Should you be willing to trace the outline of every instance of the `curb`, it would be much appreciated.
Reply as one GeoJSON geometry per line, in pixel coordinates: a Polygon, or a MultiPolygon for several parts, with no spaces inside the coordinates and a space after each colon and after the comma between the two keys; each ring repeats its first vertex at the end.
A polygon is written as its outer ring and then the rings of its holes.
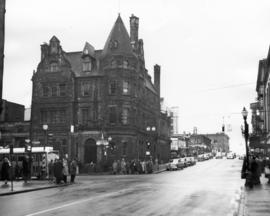
{"type": "Polygon", "coordinates": [[[246,207],[245,209],[246,201],[246,196],[245,189],[242,185],[241,190],[241,196],[239,205],[238,212],[237,216],[246,216],[246,207]]]}
{"type": "Polygon", "coordinates": [[[166,170],[167,169],[164,169],[156,171],[152,174],[158,174],[162,172],[165,172],[166,170]]]}
{"type": "Polygon", "coordinates": [[[68,184],[65,184],[61,185],[57,185],[42,187],[27,189],[25,190],[13,191],[2,193],[0,193],[0,196],[6,196],[10,195],[23,193],[35,191],[48,189],[60,187],[64,187],[70,185],[68,184]]]}

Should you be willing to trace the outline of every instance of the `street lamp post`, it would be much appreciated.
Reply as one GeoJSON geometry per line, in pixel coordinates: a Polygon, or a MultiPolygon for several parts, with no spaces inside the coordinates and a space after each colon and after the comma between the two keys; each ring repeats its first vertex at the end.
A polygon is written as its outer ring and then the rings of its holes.
{"type": "Polygon", "coordinates": [[[44,149],[45,152],[45,146],[47,146],[47,141],[48,143],[47,137],[48,125],[46,124],[43,125],[43,129],[45,133],[44,147],[43,145],[44,149]]]}
{"type": "MultiPolygon", "coordinates": [[[[150,127],[152,126],[148,126],[147,125],[146,130],[149,134],[149,136],[152,131],[153,133],[156,132],[156,127],[154,126],[150,127]]],[[[147,147],[150,148],[150,143],[151,145],[150,139],[147,143],[147,147]]],[[[154,143],[154,149],[156,152],[156,143],[154,143]]],[[[148,154],[151,156],[151,152],[150,150],[148,154]]],[[[147,150],[146,154],[148,152],[147,150]]]]}
{"type": "Polygon", "coordinates": [[[247,111],[245,107],[244,107],[242,111],[242,115],[244,120],[244,129],[243,127],[242,132],[244,135],[245,140],[246,156],[246,165],[248,169],[249,166],[249,152],[248,147],[249,131],[249,126],[247,122],[248,111],[247,111]]]}

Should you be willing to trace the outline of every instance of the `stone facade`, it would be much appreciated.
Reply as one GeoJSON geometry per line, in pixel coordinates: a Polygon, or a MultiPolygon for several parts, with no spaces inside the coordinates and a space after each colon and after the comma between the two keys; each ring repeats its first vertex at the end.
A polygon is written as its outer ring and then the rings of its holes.
{"type": "Polygon", "coordinates": [[[143,44],[143,40],[138,38],[139,19],[133,15],[130,18],[130,37],[119,15],[102,50],[97,50],[87,42],[81,52],[67,52],[63,50],[58,39],[54,35],[49,43],[41,44],[41,60],[32,78],[33,84],[32,106],[31,115],[32,122],[31,129],[31,141],[39,140],[42,144],[49,141],[47,135],[51,133],[50,144],[62,154],[67,154],[71,157],[77,157],[83,163],[111,161],[115,159],[125,158],[128,160],[137,158],[144,159],[148,150],[152,158],[167,161],[170,155],[170,118],[160,110],[160,65],[154,65],[154,83],[145,66],[143,44]],[[48,125],[48,129],[44,130],[42,125],[48,125]],[[108,138],[111,138],[108,146],[99,144],[108,144],[108,138]],[[155,130],[146,131],[147,127],[155,130]],[[150,142],[150,147],[146,144],[150,142]]]}

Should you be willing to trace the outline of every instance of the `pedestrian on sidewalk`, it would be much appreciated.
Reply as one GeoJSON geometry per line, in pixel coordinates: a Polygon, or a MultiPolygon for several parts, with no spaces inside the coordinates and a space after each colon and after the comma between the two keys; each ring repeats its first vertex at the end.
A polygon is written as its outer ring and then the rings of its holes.
{"type": "Polygon", "coordinates": [[[112,165],[113,171],[114,176],[116,173],[117,175],[117,163],[115,159],[112,165]]]}
{"type": "Polygon", "coordinates": [[[75,177],[76,177],[77,167],[77,162],[74,158],[71,162],[70,167],[70,174],[71,176],[70,183],[74,183],[75,177]]]}
{"type": "Polygon", "coordinates": [[[120,164],[121,168],[121,174],[126,174],[126,163],[124,158],[122,158],[121,165],[120,164]]]}
{"type": "Polygon", "coordinates": [[[56,184],[60,184],[61,181],[63,177],[63,166],[62,162],[58,159],[56,159],[54,165],[54,175],[56,179],[56,184]]]}
{"type": "Polygon", "coordinates": [[[257,158],[254,156],[253,155],[250,166],[251,167],[252,181],[253,185],[259,185],[261,184],[260,179],[261,173],[259,164],[257,158]]]}
{"type": "Polygon", "coordinates": [[[53,160],[51,160],[48,165],[49,177],[49,182],[53,182],[54,172],[53,174],[54,166],[53,168],[54,165],[53,160]]]}
{"type": "Polygon", "coordinates": [[[66,158],[63,158],[63,179],[64,183],[67,183],[68,169],[68,163],[66,158]]]}
{"type": "Polygon", "coordinates": [[[29,181],[31,169],[30,159],[28,155],[27,155],[23,158],[22,167],[22,171],[23,175],[24,183],[27,183],[28,179],[29,181]]]}
{"type": "Polygon", "coordinates": [[[7,185],[9,178],[9,176],[11,164],[7,157],[6,156],[3,160],[2,168],[1,170],[2,178],[5,182],[5,185],[7,185]]]}

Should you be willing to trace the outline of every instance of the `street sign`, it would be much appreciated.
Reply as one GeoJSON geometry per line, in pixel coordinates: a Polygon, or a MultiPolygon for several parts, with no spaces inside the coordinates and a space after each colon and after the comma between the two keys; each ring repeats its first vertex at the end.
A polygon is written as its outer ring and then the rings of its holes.
{"type": "Polygon", "coordinates": [[[36,145],[40,144],[40,141],[32,141],[32,144],[36,145]]]}

